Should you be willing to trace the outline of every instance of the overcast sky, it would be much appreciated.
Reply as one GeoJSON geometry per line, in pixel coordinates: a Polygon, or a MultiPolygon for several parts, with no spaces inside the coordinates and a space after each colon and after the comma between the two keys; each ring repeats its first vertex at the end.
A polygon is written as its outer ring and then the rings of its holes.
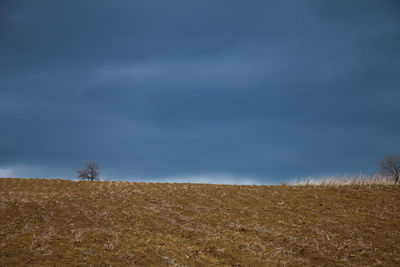
{"type": "Polygon", "coordinates": [[[400,153],[400,1],[377,0],[373,1],[254,1],[216,0],[186,1],[99,1],[31,1],[1,0],[0,6],[0,176],[12,177],[73,178],[89,159],[98,161],[104,169],[101,176],[142,181],[170,181],[273,184],[306,176],[372,174],[377,171],[376,160],[390,153],[400,153]]]}

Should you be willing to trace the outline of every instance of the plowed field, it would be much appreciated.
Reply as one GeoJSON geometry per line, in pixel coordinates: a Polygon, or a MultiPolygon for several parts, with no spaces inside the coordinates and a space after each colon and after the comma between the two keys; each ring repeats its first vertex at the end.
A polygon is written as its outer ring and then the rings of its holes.
{"type": "Polygon", "coordinates": [[[257,266],[292,265],[361,266],[374,265],[393,266],[400,265],[400,186],[244,186],[189,184],[108,182],[78,182],[63,180],[21,179],[0,179],[0,266],[65,266],[215,266],[257,266]]]}

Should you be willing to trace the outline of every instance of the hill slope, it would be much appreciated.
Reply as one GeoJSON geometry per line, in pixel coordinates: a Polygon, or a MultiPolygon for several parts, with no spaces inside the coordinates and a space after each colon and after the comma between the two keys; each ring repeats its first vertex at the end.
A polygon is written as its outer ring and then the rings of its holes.
{"type": "Polygon", "coordinates": [[[159,265],[192,266],[263,266],[281,263],[301,265],[376,265],[400,265],[400,187],[388,186],[241,186],[190,184],[164,184],[113,182],[78,182],[59,180],[20,179],[0,179],[0,266],[33,265],[49,265],[54,263],[82,265],[142,266],[159,265]]]}

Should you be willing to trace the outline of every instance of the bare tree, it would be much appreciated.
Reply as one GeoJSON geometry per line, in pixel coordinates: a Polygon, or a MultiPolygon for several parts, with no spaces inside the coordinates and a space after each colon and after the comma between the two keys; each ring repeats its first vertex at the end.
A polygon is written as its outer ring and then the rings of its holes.
{"type": "Polygon", "coordinates": [[[100,167],[98,163],[94,161],[88,161],[90,162],[86,163],[86,168],[81,170],[79,170],[77,171],[79,179],[92,181],[97,180],[99,179],[100,171],[100,167]]]}
{"type": "Polygon", "coordinates": [[[400,155],[393,155],[391,154],[384,158],[379,161],[378,164],[383,172],[384,173],[391,176],[395,182],[396,185],[399,180],[400,176],[400,155]]]}

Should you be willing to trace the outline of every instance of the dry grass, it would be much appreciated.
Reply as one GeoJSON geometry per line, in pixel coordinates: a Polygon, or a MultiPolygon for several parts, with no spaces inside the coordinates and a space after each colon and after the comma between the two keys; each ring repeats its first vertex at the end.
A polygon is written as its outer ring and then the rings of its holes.
{"type": "Polygon", "coordinates": [[[116,182],[78,182],[59,180],[20,179],[0,179],[0,266],[62,265],[77,266],[95,265],[100,266],[244,266],[296,265],[359,266],[383,265],[388,266],[400,265],[400,187],[372,185],[324,186],[243,186],[192,184],[163,184],[116,182]]]}
{"type": "Polygon", "coordinates": [[[291,185],[394,185],[394,180],[392,177],[379,174],[375,174],[375,175],[371,177],[360,175],[361,176],[347,177],[345,176],[341,177],[335,176],[337,177],[325,177],[327,176],[313,178],[311,177],[299,178],[296,180],[289,183],[291,185]]]}

